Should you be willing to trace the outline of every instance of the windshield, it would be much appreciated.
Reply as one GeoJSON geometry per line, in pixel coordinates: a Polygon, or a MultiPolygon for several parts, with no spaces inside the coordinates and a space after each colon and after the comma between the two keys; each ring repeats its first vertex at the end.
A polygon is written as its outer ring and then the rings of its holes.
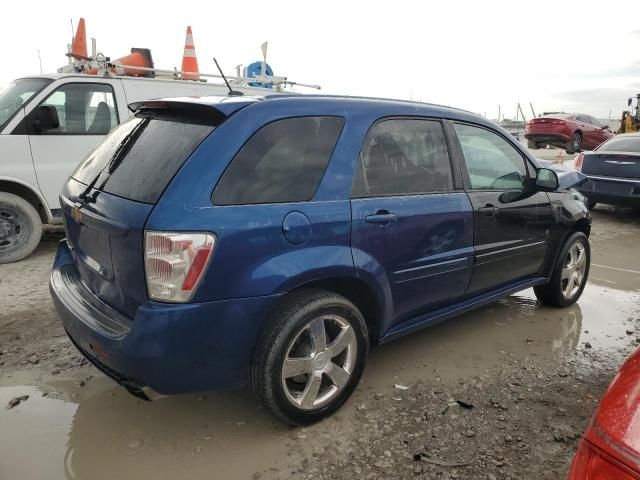
{"type": "Polygon", "coordinates": [[[615,152],[629,152],[640,153],[640,136],[631,136],[627,137],[621,136],[623,137],[615,137],[608,141],[602,145],[597,149],[598,151],[615,152]]]}
{"type": "Polygon", "coordinates": [[[32,97],[43,89],[47,85],[53,81],[51,79],[39,78],[31,78],[27,79],[20,79],[16,80],[10,84],[4,89],[0,91],[0,130],[2,130],[17,111],[29,101],[32,97]]]}

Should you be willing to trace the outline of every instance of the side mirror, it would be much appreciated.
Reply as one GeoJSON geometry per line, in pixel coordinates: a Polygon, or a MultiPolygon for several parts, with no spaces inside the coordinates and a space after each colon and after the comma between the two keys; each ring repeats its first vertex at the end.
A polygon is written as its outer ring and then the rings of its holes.
{"type": "Polygon", "coordinates": [[[32,130],[36,133],[41,133],[58,128],[60,124],[56,108],[52,106],[44,105],[40,105],[33,113],[31,124],[32,130]]]}
{"type": "Polygon", "coordinates": [[[556,172],[550,169],[544,168],[540,168],[537,173],[536,182],[536,186],[541,190],[546,190],[550,191],[555,190],[559,187],[559,180],[556,172]]]}

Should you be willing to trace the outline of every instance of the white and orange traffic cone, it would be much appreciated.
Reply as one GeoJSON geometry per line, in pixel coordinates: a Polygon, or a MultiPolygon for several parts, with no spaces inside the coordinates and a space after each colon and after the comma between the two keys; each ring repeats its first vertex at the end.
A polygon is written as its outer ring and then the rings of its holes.
{"type": "Polygon", "coordinates": [[[80,18],[75,36],[74,37],[71,50],[71,54],[70,56],[81,59],[85,59],[88,58],[86,35],[85,18],[80,18]]]}
{"type": "Polygon", "coordinates": [[[181,74],[183,79],[200,80],[198,64],[194,44],[191,26],[187,26],[187,30],[181,71],[190,73],[181,74]]]}

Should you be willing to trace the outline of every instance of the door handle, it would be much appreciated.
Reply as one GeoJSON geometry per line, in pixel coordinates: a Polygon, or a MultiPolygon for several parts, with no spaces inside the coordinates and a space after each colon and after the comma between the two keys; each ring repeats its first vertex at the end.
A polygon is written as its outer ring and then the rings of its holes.
{"type": "Polygon", "coordinates": [[[398,217],[395,213],[391,213],[385,210],[379,210],[374,214],[365,216],[365,223],[376,223],[382,226],[390,224],[389,223],[397,221],[398,217]]]}
{"type": "Polygon", "coordinates": [[[486,206],[478,208],[478,212],[486,215],[490,217],[497,215],[499,208],[495,207],[494,205],[488,204],[486,206]]]}

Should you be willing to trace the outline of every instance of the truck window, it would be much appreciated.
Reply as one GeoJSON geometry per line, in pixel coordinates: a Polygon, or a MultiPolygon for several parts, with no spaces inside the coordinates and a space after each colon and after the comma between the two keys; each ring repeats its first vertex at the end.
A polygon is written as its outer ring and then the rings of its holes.
{"type": "Polygon", "coordinates": [[[19,109],[27,104],[31,99],[53,80],[42,78],[27,78],[16,80],[0,91],[0,131],[4,128],[19,109]]]}
{"type": "Polygon", "coordinates": [[[52,106],[57,110],[60,126],[56,129],[43,132],[49,135],[104,135],[117,125],[117,110],[112,86],[107,84],[76,83],[62,85],[44,100],[40,105],[52,106]]]}

